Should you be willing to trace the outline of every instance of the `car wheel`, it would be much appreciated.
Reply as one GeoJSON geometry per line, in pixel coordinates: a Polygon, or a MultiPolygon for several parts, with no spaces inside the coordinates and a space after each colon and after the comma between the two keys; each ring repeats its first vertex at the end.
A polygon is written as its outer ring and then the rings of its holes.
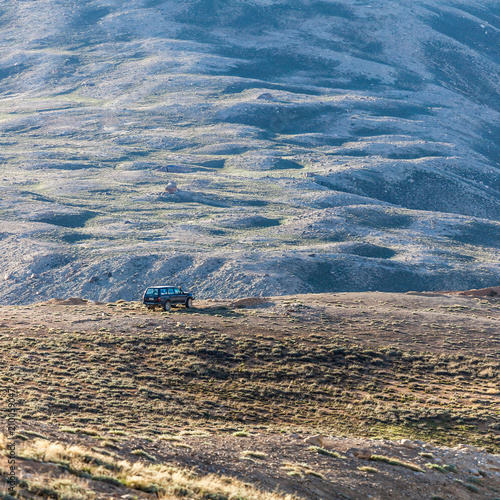
{"type": "Polygon", "coordinates": [[[163,310],[166,311],[170,311],[171,307],[171,302],[169,301],[165,301],[164,305],[163,306],[163,310]]]}
{"type": "Polygon", "coordinates": [[[186,301],[186,308],[192,308],[193,303],[193,299],[190,297],[188,297],[186,301]]]}

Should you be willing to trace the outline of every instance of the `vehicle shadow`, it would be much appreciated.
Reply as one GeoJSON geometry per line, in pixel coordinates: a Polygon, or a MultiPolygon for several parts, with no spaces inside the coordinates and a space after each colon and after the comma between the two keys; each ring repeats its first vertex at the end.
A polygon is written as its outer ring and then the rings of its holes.
{"type": "Polygon", "coordinates": [[[210,307],[206,307],[200,308],[194,307],[187,309],[183,307],[173,307],[167,312],[160,310],[153,310],[147,311],[152,314],[157,313],[155,314],[161,313],[166,315],[178,313],[193,315],[207,315],[212,316],[217,314],[225,317],[238,318],[246,315],[238,310],[235,310],[224,306],[210,307]]]}

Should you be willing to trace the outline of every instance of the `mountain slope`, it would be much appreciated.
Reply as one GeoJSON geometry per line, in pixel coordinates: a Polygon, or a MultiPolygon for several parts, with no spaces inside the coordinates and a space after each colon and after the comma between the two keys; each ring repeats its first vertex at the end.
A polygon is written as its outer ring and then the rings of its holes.
{"type": "Polygon", "coordinates": [[[406,2],[252,1],[161,1],[37,1],[4,3],[1,11],[0,112],[2,138],[1,235],[4,301],[10,302],[71,292],[94,298],[133,298],[152,280],[166,279],[188,283],[198,294],[215,296],[369,289],[391,290],[464,288],[497,284],[500,225],[500,109],[499,76],[500,7],[497,2],[454,1],[445,5],[432,1],[406,2]],[[168,181],[176,181],[179,191],[170,195],[163,190],[168,181]]]}

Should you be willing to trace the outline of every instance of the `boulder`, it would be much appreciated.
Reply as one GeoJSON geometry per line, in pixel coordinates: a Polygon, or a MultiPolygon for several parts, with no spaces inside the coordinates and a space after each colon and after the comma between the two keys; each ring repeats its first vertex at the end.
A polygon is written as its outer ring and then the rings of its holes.
{"type": "Polygon", "coordinates": [[[304,440],[304,444],[305,443],[312,446],[316,446],[323,447],[324,443],[324,437],[320,434],[312,436],[311,436],[305,439],[304,440]]]}
{"type": "Polygon", "coordinates": [[[482,453],[486,452],[486,449],[481,447],[477,447],[473,445],[471,445],[460,443],[454,449],[464,452],[478,453],[482,453]]]}
{"type": "Polygon", "coordinates": [[[174,181],[170,181],[165,188],[165,191],[170,194],[173,194],[177,192],[178,190],[176,183],[174,181]]]}
{"type": "Polygon", "coordinates": [[[400,444],[405,447],[407,448],[414,449],[416,448],[416,446],[414,442],[408,439],[401,439],[400,444]]]}

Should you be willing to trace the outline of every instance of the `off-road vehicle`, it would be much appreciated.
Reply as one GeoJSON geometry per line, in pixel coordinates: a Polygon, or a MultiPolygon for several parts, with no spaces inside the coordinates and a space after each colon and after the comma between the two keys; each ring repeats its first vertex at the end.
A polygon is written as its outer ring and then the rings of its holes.
{"type": "Polygon", "coordinates": [[[156,307],[160,307],[165,311],[169,311],[172,306],[179,305],[183,305],[187,308],[192,308],[194,297],[192,293],[183,292],[179,286],[161,285],[163,286],[151,286],[146,289],[143,295],[143,302],[147,307],[149,309],[155,309],[156,307]]]}

